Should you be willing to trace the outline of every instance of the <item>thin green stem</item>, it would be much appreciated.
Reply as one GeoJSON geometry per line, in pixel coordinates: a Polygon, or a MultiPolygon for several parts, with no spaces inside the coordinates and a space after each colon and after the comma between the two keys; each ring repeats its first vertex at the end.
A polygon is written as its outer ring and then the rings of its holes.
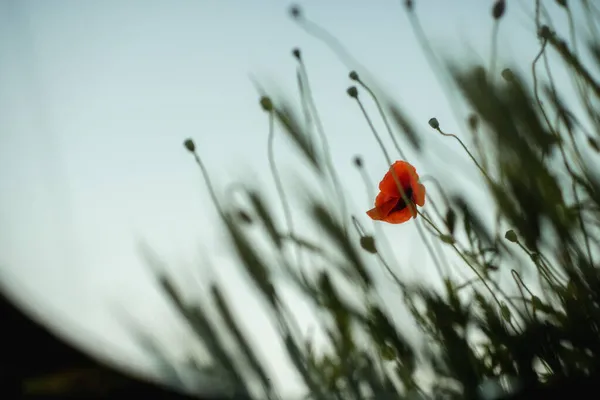
{"type": "MultiPolygon", "coordinates": [[[[502,305],[495,293],[491,288],[485,279],[477,269],[471,262],[455,244],[450,244],[450,245],[464,262],[468,265],[471,270],[475,273],[478,278],[490,293],[500,308],[502,305]]],[[[441,235],[443,234],[431,220],[422,213],[418,211],[420,216],[441,235]]],[[[496,283],[492,281],[494,288],[506,298],[518,312],[518,309],[496,283]]]]}
{"type": "MultiPolygon", "coordinates": [[[[588,236],[586,225],[583,218],[583,213],[581,209],[578,212],[578,219],[580,224],[580,228],[584,237],[584,241],[588,258],[588,262],[592,267],[594,264],[592,255],[591,251],[590,240],[589,234],[588,236]]],[[[576,203],[579,203],[579,197],[577,193],[577,186],[573,180],[572,185],[573,195],[576,203]]]]}
{"type": "Polygon", "coordinates": [[[212,200],[218,211],[221,217],[226,216],[219,202],[215,191],[211,181],[208,173],[204,165],[196,151],[194,151],[193,154],[196,163],[199,167],[203,176],[203,178],[207,187],[212,200]]]}
{"type": "Polygon", "coordinates": [[[529,312],[529,310],[527,306],[527,300],[523,292],[523,288],[533,297],[534,295],[524,283],[517,271],[511,268],[511,272],[512,276],[516,283],[521,296],[522,301],[523,300],[525,311],[526,309],[529,316],[529,317],[533,317],[529,312]]]}
{"type": "Polygon", "coordinates": [[[492,31],[491,48],[490,65],[489,69],[491,78],[494,79],[495,75],[496,62],[497,56],[498,37],[499,29],[499,24],[500,26],[499,20],[495,20],[493,26],[492,31]]]}
{"type": "Polygon", "coordinates": [[[312,112],[317,130],[321,139],[323,147],[323,151],[334,189],[337,194],[341,212],[341,218],[345,231],[346,227],[346,223],[347,207],[343,191],[332,160],[330,148],[319,113],[314,100],[309,82],[308,75],[305,65],[301,57],[299,60],[300,71],[302,79],[300,80],[305,84],[306,97],[309,107],[312,112]]]}
{"type": "Polygon", "coordinates": [[[463,142],[457,135],[449,133],[442,131],[440,127],[438,127],[434,129],[444,136],[448,137],[452,137],[457,140],[468,155],[489,182],[489,183],[493,183],[494,182],[485,170],[475,158],[470,151],[463,142]]]}
{"type": "MultiPolygon", "coordinates": [[[[291,210],[287,199],[285,193],[278,171],[275,161],[274,150],[274,138],[275,134],[274,123],[274,111],[269,111],[269,122],[268,145],[268,161],[277,191],[280,198],[288,231],[290,235],[294,236],[294,227],[291,210]]],[[[297,257],[296,261],[300,266],[301,260],[301,250],[296,246],[297,252],[297,257]]]]}
{"type": "Polygon", "coordinates": [[[369,93],[377,107],[381,117],[384,123],[390,137],[394,145],[400,156],[404,159],[406,159],[406,157],[401,149],[397,140],[392,130],[388,120],[382,107],[377,97],[371,89],[359,78],[355,80],[369,93]]]}

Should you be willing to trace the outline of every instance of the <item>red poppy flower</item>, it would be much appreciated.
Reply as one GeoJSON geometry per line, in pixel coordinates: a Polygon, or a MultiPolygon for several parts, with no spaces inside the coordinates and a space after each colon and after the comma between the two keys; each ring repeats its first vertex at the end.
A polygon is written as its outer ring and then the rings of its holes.
{"type": "Polygon", "coordinates": [[[385,175],[379,185],[380,192],[375,199],[375,207],[367,212],[367,215],[373,219],[395,224],[399,224],[417,217],[416,205],[423,206],[425,201],[425,187],[419,181],[419,177],[414,167],[406,161],[396,161],[385,175]],[[406,197],[409,201],[405,201],[392,174],[392,168],[396,175],[406,197]]]}

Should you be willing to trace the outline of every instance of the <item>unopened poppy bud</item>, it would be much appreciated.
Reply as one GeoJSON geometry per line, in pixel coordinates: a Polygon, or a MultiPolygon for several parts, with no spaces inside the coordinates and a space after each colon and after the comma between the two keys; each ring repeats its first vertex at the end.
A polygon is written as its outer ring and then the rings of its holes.
{"type": "Polygon", "coordinates": [[[418,216],[417,206],[423,207],[425,203],[425,187],[419,183],[419,177],[414,166],[407,162],[402,160],[398,160],[391,165],[381,181],[379,186],[380,192],[375,199],[375,207],[365,213],[372,219],[376,221],[381,221],[393,224],[399,224],[404,223],[418,216]],[[408,179],[398,183],[398,177],[407,177],[408,179]]]}
{"type": "Polygon", "coordinates": [[[507,81],[509,82],[513,82],[515,77],[513,73],[510,69],[506,68],[501,72],[501,76],[507,81]]]}
{"type": "Polygon", "coordinates": [[[266,96],[262,96],[260,100],[260,104],[262,107],[264,111],[269,112],[273,110],[273,106],[272,102],[270,98],[266,96]]]}
{"type": "Polygon", "coordinates": [[[518,238],[514,230],[508,230],[505,234],[505,239],[509,240],[511,242],[516,243],[518,242],[518,238]]]}
{"type": "Polygon", "coordinates": [[[412,11],[414,5],[412,0],[405,0],[405,5],[407,9],[407,10],[412,11]]]}
{"type": "Polygon", "coordinates": [[[431,118],[428,122],[431,127],[436,130],[440,128],[440,126],[438,120],[435,118],[431,118]]]}
{"type": "Polygon", "coordinates": [[[363,166],[363,162],[361,157],[359,156],[355,156],[353,160],[354,163],[356,167],[361,168],[363,166]]]}
{"type": "Polygon", "coordinates": [[[352,71],[349,73],[349,77],[351,80],[358,81],[359,79],[358,73],[356,71],[352,71]]]}
{"type": "Polygon", "coordinates": [[[471,114],[468,118],[468,122],[470,129],[474,131],[477,130],[479,121],[477,116],[475,114],[471,114]]]}
{"type": "Polygon", "coordinates": [[[544,39],[548,39],[551,35],[551,32],[549,27],[545,25],[544,25],[538,30],[540,31],[538,33],[540,37],[544,39]]]}
{"type": "Polygon", "coordinates": [[[188,138],[184,141],[184,145],[187,150],[193,153],[195,152],[195,145],[193,141],[193,140],[188,138]]]}
{"type": "Polygon", "coordinates": [[[563,8],[568,8],[567,4],[567,0],[556,0],[556,3],[560,6],[565,7],[563,8]]]}
{"type": "Polygon", "coordinates": [[[492,11],[492,15],[495,20],[497,20],[501,18],[504,14],[506,6],[506,4],[505,0],[497,0],[493,7],[492,11]]]}
{"type": "Polygon", "coordinates": [[[375,245],[375,241],[373,236],[362,236],[360,239],[360,244],[362,248],[370,253],[374,254],[378,253],[375,245]]]}
{"type": "Polygon", "coordinates": [[[301,8],[297,5],[292,5],[290,8],[290,14],[294,19],[298,19],[302,17],[302,13],[301,8]]]}
{"type": "Polygon", "coordinates": [[[354,86],[352,86],[347,89],[347,93],[350,97],[357,98],[358,96],[358,91],[356,87],[354,86]]]}
{"type": "Polygon", "coordinates": [[[294,48],[292,51],[293,56],[297,59],[300,60],[301,60],[301,53],[299,49],[298,48],[294,48]]]}

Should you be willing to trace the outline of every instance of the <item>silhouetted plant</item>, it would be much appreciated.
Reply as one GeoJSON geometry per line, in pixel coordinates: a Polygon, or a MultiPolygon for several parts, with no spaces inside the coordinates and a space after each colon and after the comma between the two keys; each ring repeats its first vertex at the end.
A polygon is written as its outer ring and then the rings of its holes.
{"type": "MultiPolygon", "coordinates": [[[[386,237],[369,233],[347,209],[308,81],[308,72],[299,49],[292,51],[297,61],[302,112],[262,91],[260,103],[267,116],[271,169],[286,216],[284,225],[270,211],[273,206],[260,191],[247,187],[241,189],[251,207],[241,210],[220,200],[191,138],[184,143],[202,170],[237,258],[280,331],[282,343],[307,388],[307,398],[322,399],[419,398],[482,399],[481,385],[495,384],[499,394],[522,385],[544,384],[563,377],[587,376],[600,371],[600,276],[598,266],[600,214],[600,179],[596,166],[600,128],[598,69],[600,65],[600,44],[595,28],[600,13],[591,2],[556,1],[571,22],[567,38],[549,26],[540,0],[534,0],[534,21],[541,49],[531,64],[531,76],[525,76],[516,68],[496,71],[497,28],[508,9],[505,1],[496,1],[489,16],[494,18],[493,51],[489,67],[439,62],[425,38],[412,0],[404,4],[421,45],[447,85],[460,93],[471,112],[464,118],[473,143],[443,129],[443,122],[432,117],[428,126],[440,134],[440,140],[456,140],[481,173],[494,204],[495,224],[488,225],[464,193],[452,193],[439,182],[429,185],[424,207],[416,208],[415,191],[398,175],[405,170],[389,169],[398,190],[396,207],[408,207],[412,214],[406,223],[415,224],[444,281],[442,291],[425,282],[412,285],[398,278],[396,260],[387,260],[380,248],[386,237]],[[306,189],[305,210],[292,210],[271,152],[273,136],[284,131],[314,172],[316,185],[306,189]],[[316,349],[298,333],[292,310],[282,299],[274,270],[284,271],[324,318],[322,327],[329,340],[329,350],[316,349]],[[408,340],[409,333],[390,318],[399,305],[382,302],[372,271],[374,258],[383,265],[402,296],[424,341],[423,349],[408,340]],[[583,108],[574,108],[564,100],[563,90],[553,78],[547,55],[552,50],[566,66],[583,108]],[[579,48],[572,8],[581,6],[589,18],[578,22],[578,27],[588,29],[587,55],[579,48]],[[294,228],[293,219],[301,218],[314,224],[313,236],[304,237],[294,228]],[[268,255],[255,246],[257,230],[246,227],[259,228],[272,246],[268,255]],[[451,254],[465,262],[462,271],[444,269],[441,264],[451,254]],[[315,196],[319,184],[331,191],[333,201],[327,203],[315,196]],[[425,384],[424,373],[433,376],[432,384],[425,384]],[[464,281],[465,268],[472,272],[464,281]]],[[[218,284],[212,284],[212,303],[186,304],[167,276],[160,279],[165,292],[209,350],[214,364],[226,372],[234,392],[253,398],[278,398],[260,361],[239,326],[218,284]],[[217,330],[228,332],[238,350],[226,346],[217,330]],[[203,309],[213,309],[219,316],[209,317],[203,309]]],[[[408,118],[404,109],[370,83],[369,74],[332,35],[309,19],[296,5],[290,14],[305,31],[323,41],[351,68],[348,95],[354,100],[376,140],[382,142],[363,103],[373,100],[396,149],[381,148],[390,166],[399,157],[406,160],[395,132],[418,152],[426,151],[420,140],[426,121],[415,123],[408,118]]],[[[354,163],[362,173],[364,161],[358,156],[354,163]]]]}

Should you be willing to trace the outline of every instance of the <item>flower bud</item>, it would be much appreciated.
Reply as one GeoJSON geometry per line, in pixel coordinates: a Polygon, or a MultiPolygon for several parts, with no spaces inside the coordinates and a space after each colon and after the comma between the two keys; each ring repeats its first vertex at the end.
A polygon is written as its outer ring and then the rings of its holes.
{"type": "Polygon", "coordinates": [[[270,98],[266,96],[262,96],[260,100],[260,104],[264,111],[269,112],[273,110],[273,106],[272,102],[270,98]]]}
{"type": "Polygon", "coordinates": [[[508,67],[501,72],[501,75],[505,80],[509,82],[513,82],[515,78],[514,74],[508,67]]]}
{"type": "Polygon", "coordinates": [[[349,77],[350,79],[355,81],[359,81],[359,77],[356,71],[355,72],[354,70],[349,73],[349,77]]]}
{"type": "Polygon", "coordinates": [[[497,0],[493,7],[492,11],[492,15],[495,20],[499,20],[504,14],[506,8],[506,4],[505,0],[497,0]]]}
{"type": "Polygon", "coordinates": [[[551,36],[551,32],[550,28],[546,25],[543,25],[539,30],[538,34],[541,38],[546,39],[547,39],[551,36]]]}
{"type": "Polygon", "coordinates": [[[436,130],[440,128],[440,126],[438,120],[435,118],[431,118],[428,122],[431,127],[436,130]]]}
{"type": "Polygon", "coordinates": [[[361,168],[363,166],[363,162],[361,157],[359,156],[355,156],[353,159],[353,161],[356,167],[361,168]]]}
{"type": "Polygon", "coordinates": [[[479,120],[477,116],[478,115],[472,114],[468,117],[468,124],[470,128],[472,131],[476,131],[478,127],[479,123],[479,120]]]}
{"type": "Polygon", "coordinates": [[[518,242],[518,238],[514,230],[508,230],[505,234],[505,239],[506,239],[511,242],[516,243],[518,242]]]}
{"type": "Polygon", "coordinates": [[[369,236],[362,236],[360,239],[360,244],[363,249],[370,253],[374,254],[378,253],[375,244],[375,240],[373,236],[367,235],[369,236]]]}
{"type": "Polygon", "coordinates": [[[300,49],[296,48],[295,47],[292,51],[293,56],[297,59],[300,60],[301,60],[301,54],[300,49]]]}
{"type": "Polygon", "coordinates": [[[184,145],[187,150],[193,153],[195,152],[195,145],[192,139],[189,138],[184,141],[184,145]]]}
{"type": "Polygon", "coordinates": [[[347,89],[347,93],[350,97],[357,98],[358,96],[358,91],[356,87],[354,86],[352,86],[347,89]]]}
{"type": "Polygon", "coordinates": [[[295,19],[299,19],[302,17],[302,13],[301,8],[297,5],[292,5],[289,10],[291,16],[295,19]]]}

